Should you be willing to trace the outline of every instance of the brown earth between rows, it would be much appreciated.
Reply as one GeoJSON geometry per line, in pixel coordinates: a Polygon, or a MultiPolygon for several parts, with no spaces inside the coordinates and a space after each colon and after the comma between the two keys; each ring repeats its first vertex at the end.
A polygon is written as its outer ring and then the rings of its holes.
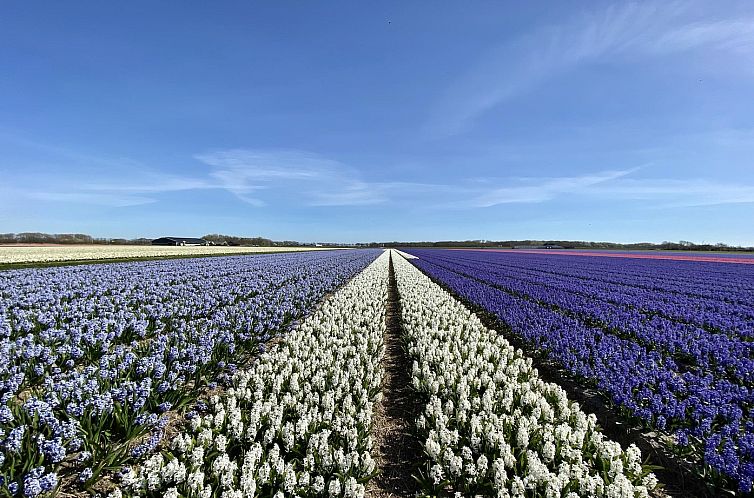
{"type": "Polygon", "coordinates": [[[421,406],[411,384],[411,362],[403,347],[403,331],[401,323],[400,303],[391,255],[389,266],[389,291],[386,306],[386,323],[387,327],[384,339],[384,353],[382,361],[384,372],[382,399],[376,406],[373,425],[374,449],[373,451],[379,474],[367,484],[366,492],[367,496],[377,498],[413,496],[417,490],[416,482],[412,476],[417,468],[421,453],[421,445],[414,435],[413,425],[420,412],[421,406]]]}

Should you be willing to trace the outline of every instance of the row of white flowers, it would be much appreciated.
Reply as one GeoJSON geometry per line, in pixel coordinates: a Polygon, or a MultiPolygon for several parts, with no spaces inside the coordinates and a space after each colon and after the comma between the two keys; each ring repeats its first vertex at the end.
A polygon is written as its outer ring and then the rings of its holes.
{"type": "Polygon", "coordinates": [[[232,389],[211,398],[207,412],[192,418],[188,428],[173,439],[171,450],[150,458],[144,465],[123,475],[123,489],[114,495],[238,498],[257,496],[336,496],[359,497],[364,495],[364,483],[376,472],[371,453],[372,441],[369,433],[374,403],[378,400],[383,374],[381,366],[388,280],[388,253],[384,254],[336,293],[250,368],[236,373],[232,389]]]}
{"type": "Polygon", "coordinates": [[[415,256],[400,250],[394,249],[393,251],[398,253],[398,254],[404,258],[409,260],[413,259],[417,259],[419,258],[415,256]]]}
{"type": "Polygon", "coordinates": [[[643,468],[639,449],[632,445],[624,451],[618,443],[606,439],[597,426],[595,415],[585,415],[576,402],[570,402],[562,388],[540,379],[530,359],[514,348],[498,333],[485,327],[476,316],[402,257],[394,253],[393,258],[409,355],[413,358],[413,387],[427,399],[423,414],[417,419],[417,429],[422,439],[426,461],[421,474],[425,495],[436,496],[454,492],[468,495],[568,497],[586,496],[611,497],[645,497],[657,484],[655,476],[643,468]]]}

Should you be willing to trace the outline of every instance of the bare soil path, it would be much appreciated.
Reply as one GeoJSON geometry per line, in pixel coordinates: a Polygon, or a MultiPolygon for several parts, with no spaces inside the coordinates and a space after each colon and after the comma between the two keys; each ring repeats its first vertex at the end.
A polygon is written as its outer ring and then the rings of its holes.
{"type": "Polygon", "coordinates": [[[421,452],[420,442],[413,436],[413,425],[421,410],[421,406],[411,385],[411,362],[403,347],[399,297],[395,280],[392,256],[389,265],[390,279],[386,315],[387,328],[384,340],[385,350],[382,363],[385,373],[383,384],[383,398],[375,409],[373,434],[375,443],[374,450],[375,459],[380,472],[366,487],[367,496],[376,498],[413,496],[417,489],[416,482],[412,476],[415,471],[421,452]]]}

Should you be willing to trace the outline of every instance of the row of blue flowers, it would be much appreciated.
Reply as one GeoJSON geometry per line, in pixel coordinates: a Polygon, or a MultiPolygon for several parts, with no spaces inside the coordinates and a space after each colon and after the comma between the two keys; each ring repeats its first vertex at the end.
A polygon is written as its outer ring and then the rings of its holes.
{"type": "MultiPolygon", "coordinates": [[[[739,334],[706,329],[698,324],[702,319],[681,320],[670,318],[668,312],[648,312],[643,305],[654,301],[652,292],[644,291],[642,299],[636,299],[629,303],[621,288],[611,293],[600,292],[599,285],[579,279],[558,277],[548,273],[539,275],[526,268],[514,268],[483,261],[444,260],[440,257],[434,262],[463,275],[478,279],[486,283],[534,301],[577,316],[583,321],[613,332],[620,336],[630,338],[652,349],[659,349],[690,368],[704,373],[711,372],[717,376],[750,386],[754,380],[754,343],[739,334]]],[[[750,329],[754,323],[753,317],[746,325],[750,329]]],[[[672,304],[666,308],[674,309],[672,304]]]]}
{"type": "Polygon", "coordinates": [[[457,262],[465,260],[474,264],[490,264],[513,275],[543,279],[550,286],[568,286],[569,290],[637,308],[640,312],[650,315],[658,314],[681,322],[700,325],[712,331],[721,331],[736,336],[754,337],[754,290],[751,283],[752,268],[748,266],[724,264],[714,264],[690,265],[696,269],[692,279],[687,269],[678,271],[678,264],[668,261],[645,259],[613,259],[606,261],[607,267],[596,266],[588,261],[595,258],[584,258],[587,262],[581,262],[582,258],[569,259],[562,265],[562,257],[549,257],[541,255],[521,254],[515,259],[497,257],[493,254],[482,254],[468,259],[462,255],[453,259],[457,262]]]}

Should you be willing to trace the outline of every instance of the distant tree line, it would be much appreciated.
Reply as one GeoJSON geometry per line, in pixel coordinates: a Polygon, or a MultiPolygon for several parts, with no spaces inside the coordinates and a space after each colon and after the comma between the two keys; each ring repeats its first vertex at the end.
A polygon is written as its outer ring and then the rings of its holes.
{"type": "MultiPolygon", "coordinates": [[[[34,232],[26,232],[22,233],[0,233],[0,244],[92,244],[115,245],[151,245],[152,238],[135,238],[131,239],[121,238],[99,238],[84,234],[53,234],[34,232]]],[[[275,241],[261,237],[244,237],[215,234],[211,234],[201,237],[216,245],[269,247],[276,246],[301,246],[314,244],[304,244],[294,241],[275,241]]]]}
{"type": "Polygon", "coordinates": [[[510,240],[500,241],[478,240],[461,241],[413,242],[390,242],[359,244],[368,247],[422,247],[455,248],[501,248],[557,246],[566,249],[602,249],[625,250],[661,250],[684,251],[754,251],[754,247],[732,246],[724,243],[706,244],[697,244],[687,241],[654,243],[644,242],[623,244],[623,243],[555,240],[510,240]]]}
{"type": "Polygon", "coordinates": [[[152,239],[142,238],[129,239],[121,238],[98,238],[85,234],[51,234],[35,232],[26,232],[22,233],[0,233],[0,244],[100,244],[123,245],[149,245],[152,239]]]}
{"type": "Polygon", "coordinates": [[[241,246],[249,246],[270,247],[279,245],[270,239],[259,237],[246,237],[226,235],[216,234],[210,234],[202,237],[204,239],[211,242],[216,245],[241,246]]]}

